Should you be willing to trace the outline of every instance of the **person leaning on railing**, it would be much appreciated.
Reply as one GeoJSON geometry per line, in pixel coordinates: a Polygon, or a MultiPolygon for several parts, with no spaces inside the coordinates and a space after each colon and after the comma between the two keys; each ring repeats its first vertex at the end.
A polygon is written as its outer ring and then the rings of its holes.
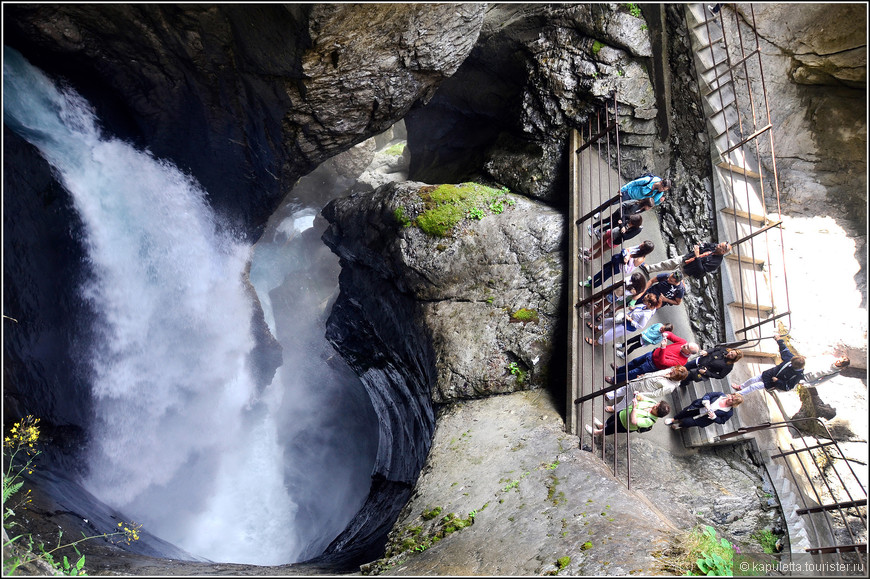
{"type": "Polygon", "coordinates": [[[651,275],[661,272],[679,270],[686,275],[698,278],[715,271],[720,267],[726,254],[733,248],[728,242],[712,243],[706,242],[699,245],[695,245],[692,250],[684,255],[651,264],[645,264],[644,269],[651,275]]]}
{"type": "MultiPolygon", "coordinates": [[[[655,204],[651,198],[645,198],[640,200],[635,200],[623,201],[618,209],[616,209],[610,217],[610,228],[617,227],[620,222],[626,222],[633,215],[638,215],[655,207],[655,204]]],[[[599,229],[607,222],[607,216],[602,216],[600,212],[593,215],[594,222],[586,227],[590,237],[595,236],[600,238],[600,233],[599,229]]]]}
{"type": "Polygon", "coordinates": [[[632,215],[624,225],[621,221],[614,227],[605,231],[597,241],[593,245],[591,249],[581,248],[581,257],[586,261],[591,261],[597,259],[607,250],[614,248],[635,237],[641,233],[643,229],[643,220],[641,215],[632,215]]]}
{"type": "MultiPolygon", "coordinates": [[[[605,398],[610,401],[623,397],[628,393],[641,392],[646,396],[653,398],[662,398],[670,394],[677,389],[688,375],[688,370],[683,366],[676,366],[640,376],[614,391],[605,393],[605,398]]],[[[604,407],[605,412],[611,413],[624,409],[628,400],[624,398],[619,402],[613,405],[604,407]]]]}
{"type": "Polygon", "coordinates": [[[664,337],[663,332],[672,332],[674,328],[672,323],[656,323],[645,329],[640,333],[623,343],[616,343],[616,356],[622,359],[624,359],[634,351],[649,345],[658,345],[663,341],[664,337]]]}
{"type": "Polygon", "coordinates": [[[661,204],[664,194],[672,188],[673,184],[672,179],[662,179],[656,175],[646,174],[620,187],[621,201],[640,200],[647,198],[651,199],[655,205],[661,204]]]}
{"type": "Polygon", "coordinates": [[[629,381],[641,375],[674,366],[684,366],[691,355],[699,351],[698,345],[693,342],[689,343],[684,339],[670,332],[664,332],[665,339],[659,347],[632,360],[625,365],[617,368],[615,364],[611,364],[616,373],[616,377],[605,376],[604,380],[609,384],[614,384],[618,381],[629,381]],[[665,341],[672,342],[666,346],[665,341]]]}
{"type": "Polygon", "coordinates": [[[588,337],[584,338],[587,344],[594,346],[596,342],[600,345],[620,339],[628,332],[634,332],[645,327],[660,305],[660,299],[651,294],[646,294],[640,304],[630,307],[627,314],[623,315],[623,311],[618,311],[615,316],[602,319],[601,324],[596,326],[587,321],[586,325],[593,330],[593,338],[588,337]]]}
{"type": "Polygon", "coordinates": [[[615,273],[619,271],[625,276],[630,276],[632,272],[644,262],[646,256],[650,254],[654,249],[654,243],[648,239],[638,245],[624,249],[620,252],[613,255],[610,261],[604,264],[601,271],[588,278],[588,279],[580,285],[584,287],[598,287],[615,273]]]}
{"type": "Polygon", "coordinates": [[[624,283],[621,287],[619,286],[612,292],[606,295],[595,302],[586,305],[587,311],[583,313],[584,319],[594,319],[599,320],[601,316],[611,314],[612,316],[615,309],[621,309],[624,303],[630,307],[634,306],[637,300],[646,289],[646,278],[642,273],[635,271],[631,275],[624,283]]]}

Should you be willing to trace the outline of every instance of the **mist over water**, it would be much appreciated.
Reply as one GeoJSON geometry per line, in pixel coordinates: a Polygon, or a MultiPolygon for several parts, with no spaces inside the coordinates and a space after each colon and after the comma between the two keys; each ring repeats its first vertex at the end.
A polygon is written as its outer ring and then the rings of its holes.
{"type": "MultiPolygon", "coordinates": [[[[321,289],[322,274],[302,268],[304,251],[316,259],[320,254],[302,246],[297,272],[291,270],[270,290],[285,302],[281,305],[261,297],[270,325],[284,347],[284,364],[269,387],[258,394],[247,360],[255,344],[251,331],[253,301],[242,280],[253,249],[231,237],[212,211],[200,186],[176,167],[128,144],[102,135],[90,106],[73,91],[61,89],[11,49],[4,47],[4,123],[39,149],[69,193],[85,227],[90,278],[80,292],[98,314],[98,338],[92,346],[90,365],[95,412],[90,428],[85,487],[104,502],[144,525],[144,529],[194,554],[216,561],[266,565],[289,563],[319,553],[355,513],[368,491],[373,443],[336,450],[357,435],[334,430],[342,424],[335,412],[350,404],[363,409],[346,420],[360,433],[374,414],[357,378],[334,360],[323,339],[323,312],[338,281],[334,273],[329,289],[321,289]],[[279,288],[299,279],[296,295],[279,288]],[[331,404],[324,398],[344,397],[344,404],[331,404]],[[333,464],[317,464],[320,456],[333,464]],[[341,391],[349,382],[350,394],[341,391]]],[[[312,210],[300,224],[314,223],[312,210]]],[[[269,266],[280,267],[281,260],[273,258],[269,266]]]]}

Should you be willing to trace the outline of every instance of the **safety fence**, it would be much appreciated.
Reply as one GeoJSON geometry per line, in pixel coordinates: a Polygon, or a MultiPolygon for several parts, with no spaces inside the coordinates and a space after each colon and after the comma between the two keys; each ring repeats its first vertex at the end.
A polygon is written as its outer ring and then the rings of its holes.
{"type": "MultiPolygon", "coordinates": [[[[789,331],[791,319],[773,129],[752,6],[686,4],[686,22],[692,34],[699,88],[708,122],[719,238],[733,246],[722,275],[726,342],[720,345],[743,350],[745,361],[754,357],[773,362],[778,354],[765,350],[766,339],[789,331]]],[[[585,432],[585,424],[601,423],[612,416],[603,410],[610,402],[604,396],[625,384],[604,382],[614,366],[624,363],[616,358],[616,339],[603,348],[584,347],[588,337],[594,339],[595,315],[588,309],[613,293],[625,290],[625,278],[616,270],[610,283],[587,289],[581,285],[610,260],[605,251],[589,261],[580,256],[584,236],[593,222],[608,223],[619,206],[620,166],[619,105],[616,93],[581,130],[573,130],[570,138],[569,273],[570,277],[569,380],[566,429],[610,466],[611,472],[631,489],[630,431],[599,439],[585,432]]],[[[704,443],[719,444],[744,440],[755,431],[787,427],[798,433],[790,447],[763,451],[771,478],[781,478],[777,469],[784,468],[803,505],[791,512],[782,504],[785,518],[809,517],[807,537],[790,536],[791,553],[802,552],[815,556],[826,554],[866,557],[867,546],[852,529],[857,519],[867,528],[866,492],[849,464],[849,476],[836,475],[840,483],[835,485],[823,475],[824,465],[849,462],[824,424],[819,427],[828,435],[825,440],[808,441],[794,426],[792,421],[745,426],[736,421],[704,443]],[[800,461],[811,460],[816,472],[800,461]],[[848,541],[839,540],[846,532],[848,541]]],[[[624,331],[626,304],[613,312],[616,321],[621,310],[624,331]]]]}

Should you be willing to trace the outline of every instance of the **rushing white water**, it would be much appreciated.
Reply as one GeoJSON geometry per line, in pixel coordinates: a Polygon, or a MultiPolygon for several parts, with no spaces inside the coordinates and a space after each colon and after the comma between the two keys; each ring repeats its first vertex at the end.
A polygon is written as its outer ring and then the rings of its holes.
{"type": "Polygon", "coordinates": [[[123,142],[102,136],[89,105],[72,91],[62,90],[14,51],[4,47],[4,123],[38,148],[70,193],[87,232],[85,242],[93,275],[82,292],[98,313],[100,338],[93,353],[91,381],[95,403],[86,485],[98,498],[144,524],[147,530],[201,557],[224,562],[279,564],[294,561],[303,547],[293,526],[297,506],[285,487],[284,454],[275,413],[282,403],[281,393],[268,390],[259,400],[247,364],[254,342],[251,334],[252,302],[241,280],[251,249],[224,232],[199,185],[177,168],[123,142]]]}

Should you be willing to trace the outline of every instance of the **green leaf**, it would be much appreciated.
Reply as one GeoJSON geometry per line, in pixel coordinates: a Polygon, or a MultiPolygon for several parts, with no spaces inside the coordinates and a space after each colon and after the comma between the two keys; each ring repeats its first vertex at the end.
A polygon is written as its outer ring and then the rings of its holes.
{"type": "Polygon", "coordinates": [[[715,537],[716,533],[715,529],[711,526],[707,525],[705,527],[704,534],[705,534],[711,537],[715,537]]]}
{"type": "Polygon", "coordinates": [[[3,501],[5,502],[10,497],[16,493],[20,489],[23,484],[23,480],[16,483],[11,483],[7,476],[7,479],[4,479],[3,494],[3,501]]]}
{"type": "Polygon", "coordinates": [[[85,557],[86,556],[82,555],[76,564],[76,569],[81,570],[83,567],[85,563],[85,557]]]}

